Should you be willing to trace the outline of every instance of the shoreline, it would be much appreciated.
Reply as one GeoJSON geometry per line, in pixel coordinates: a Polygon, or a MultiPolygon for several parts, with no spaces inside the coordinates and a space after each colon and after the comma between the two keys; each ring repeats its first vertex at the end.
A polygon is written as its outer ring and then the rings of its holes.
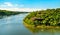
{"type": "MultiPolygon", "coordinates": [[[[60,26],[50,26],[40,25],[42,26],[39,25],[37,26],[36,27],[37,28],[44,28],[51,29],[56,28],[56,29],[60,28],[60,26]]],[[[24,22],[24,24],[23,22],[24,26],[29,27],[34,27],[36,26],[32,25],[30,23],[30,25],[24,22]]]]}

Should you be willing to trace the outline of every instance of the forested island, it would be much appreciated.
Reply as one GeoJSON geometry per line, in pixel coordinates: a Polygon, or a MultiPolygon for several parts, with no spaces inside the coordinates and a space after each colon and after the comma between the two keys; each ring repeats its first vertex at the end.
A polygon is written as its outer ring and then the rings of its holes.
{"type": "Polygon", "coordinates": [[[23,23],[27,25],[25,26],[29,26],[40,27],[49,27],[53,28],[54,27],[58,27],[56,28],[60,27],[60,8],[55,8],[57,9],[49,9],[37,11],[32,12],[25,17],[23,21],[25,22],[23,23]]]}

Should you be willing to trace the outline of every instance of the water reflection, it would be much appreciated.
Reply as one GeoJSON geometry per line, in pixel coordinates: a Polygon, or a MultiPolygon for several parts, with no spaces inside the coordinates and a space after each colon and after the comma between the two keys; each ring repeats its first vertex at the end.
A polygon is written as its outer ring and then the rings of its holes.
{"type": "Polygon", "coordinates": [[[12,16],[2,18],[1,20],[0,18],[0,35],[26,35],[30,34],[31,35],[29,31],[28,32],[26,28],[25,30],[25,27],[23,25],[23,21],[24,17],[28,14],[20,14],[12,16]],[[26,31],[27,31],[27,32],[26,33],[26,31]]]}
{"type": "Polygon", "coordinates": [[[59,29],[55,28],[56,29],[52,28],[53,29],[49,28],[51,29],[45,28],[41,28],[31,27],[24,25],[27,29],[36,35],[60,35],[60,27],[59,29]]]}
{"type": "Polygon", "coordinates": [[[2,19],[0,19],[0,35],[60,35],[60,29],[46,29],[48,28],[44,29],[40,29],[35,27],[30,27],[23,25],[23,20],[26,16],[28,14],[20,14],[18,15],[11,16],[9,17],[5,17],[2,19]]]}

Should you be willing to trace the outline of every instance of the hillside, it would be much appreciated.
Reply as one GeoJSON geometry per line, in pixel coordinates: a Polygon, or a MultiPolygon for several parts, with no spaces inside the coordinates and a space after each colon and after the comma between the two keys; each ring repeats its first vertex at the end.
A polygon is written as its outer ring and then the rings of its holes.
{"type": "Polygon", "coordinates": [[[27,24],[32,25],[38,26],[39,24],[39,26],[43,25],[48,26],[60,26],[60,8],[56,8],[58,9],[49,9],[38,11],[36,11],[32,12],[25,17],[23,21],[27,24]]]}

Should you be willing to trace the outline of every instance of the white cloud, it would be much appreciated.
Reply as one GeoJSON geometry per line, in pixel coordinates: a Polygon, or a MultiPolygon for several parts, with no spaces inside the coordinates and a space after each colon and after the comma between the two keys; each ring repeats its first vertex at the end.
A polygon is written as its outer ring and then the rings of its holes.
{"type": "Polygon", "coordinates": [[[14,7],[12,8],[17,7],[23,7],[25,5],[21,4],[14,4],[10,2],[5,2],[1,4],[0,3],[0,7],[14,7]]]}
{"type": "Polygon", "coordinates": [[[41,10],[41,9],[37,9],[37,8],[22,8],[24,5],[22,4],[21,5],[18,4],[12,4],[11,2],[4,2],[4,3],[0,4],[0,9],[2,9],[2,10],[11,10],[11,11],[26,11],[26,12],[36,11],[36,10],[41,10]],[[20,6],[18,7],[18,6],[20,6]],[[19,8],[19,7],[21,7],[19,8]]]}
{"type": "Polygon", "coordinates": [[[13,6],[13,4],[9,2],[5,2],[4,4],[8,6],[13,6]]]}
{"type": "Polygon", "coordinates": [[[2,7],[13,7],[13,4],[9,2],[5,2],[1,4],[0,5],[2,7]]]}
{"type": "Polygon", "coordinates": [[[42,9],[30,8],[0,8],[0,9],[5,10],[15,11],[19,11],[24,12],[25,11],[26,12],[30,12],[40,10],[42,9]]]}

